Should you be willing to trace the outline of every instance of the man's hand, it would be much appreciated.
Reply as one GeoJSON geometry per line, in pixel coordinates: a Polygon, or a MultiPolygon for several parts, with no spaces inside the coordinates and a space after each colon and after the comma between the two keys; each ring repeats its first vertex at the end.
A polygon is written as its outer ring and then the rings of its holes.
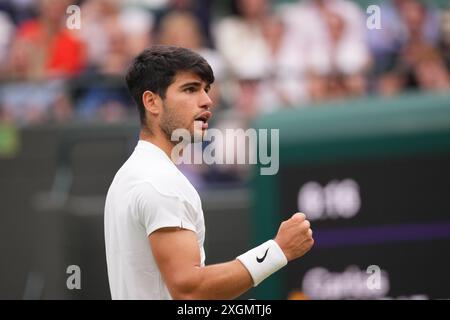
{"type": "Polygon", "coordinates": [[[289,261],[293,260],[302,256],[310,250],[314,243],[312,236],[312,231],[310,227],[310,222],[306,220],[306,216],[302,213],[295,213],[291,218],[281,223],[279,230],[274,240],[275,240],[282,250],[289,261]]]}

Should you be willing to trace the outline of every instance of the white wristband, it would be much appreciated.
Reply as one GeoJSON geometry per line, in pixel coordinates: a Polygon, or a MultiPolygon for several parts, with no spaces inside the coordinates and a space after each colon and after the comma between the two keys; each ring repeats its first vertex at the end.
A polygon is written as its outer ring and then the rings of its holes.
{"type": "Polygon", "coordinates": [[[251,275],[255,287],[269,276],[283,267],[288,263],[287,259],[280,247],[274,240],[269,240],[257,247],[256,247],[237,257],[247,269],[251,275]]]}

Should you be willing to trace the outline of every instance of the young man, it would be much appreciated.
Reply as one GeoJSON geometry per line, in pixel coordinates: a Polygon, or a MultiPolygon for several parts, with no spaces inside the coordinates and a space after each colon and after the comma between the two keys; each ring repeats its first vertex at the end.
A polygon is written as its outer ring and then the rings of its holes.
{"type": "Polygon", "coordinates": [[[134,152],[117,173],[108,191],[105,208],[105,236],[109,283],[113,299],[229,299],[237,297],[294,259],[304,255],[313,245],[312,233],[309,223],[301,213],[296,213],[288,220],[282,223],[275,238],[239,256],[236,260],[209,266],[204,265],[205,255],[203,247],[205,227],[200,198],[195,189],[176,167],[171,156],[175,143],[170,138],[175,129],[186,129],[194,136],[204,135],[211,114],[212,103],[207,93],[214,80],[212,69],[203,58],[191,51],[183,48],[164,46],[156,46],[146,50],[135,59],[129,70],[126,78],[129,89],[139,109],[141,124],[140,139],[134,152]]]}

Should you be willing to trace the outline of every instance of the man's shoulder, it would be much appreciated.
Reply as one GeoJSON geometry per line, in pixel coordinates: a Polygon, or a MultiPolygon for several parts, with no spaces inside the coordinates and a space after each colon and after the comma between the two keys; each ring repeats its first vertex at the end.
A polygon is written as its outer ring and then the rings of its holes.
{"type": "Polygon", "coordinates": [[[120,185],[122,190],[124,188],[130,192],[132,188],[137,192],[145,192],[154,197],[159,195],[168,197],[172,197],[187,201],[192,204],[200,202],[200,198],[196,190],[189,181],[178,169],[175,165],[166,161],[159,161],[155,159],[147,158],[143,158],[133,153],[118,171],[114,180],[116,184],[120,185]],[[154,192],[158,192],[155,196],[154,192]]]}
{"type": "Polygon", "coordinates": [[[178,179],[177,174],[177,169],[172,165],[166,161],[162,161],[157,157],[150,157],[147,155],[144,156],[138,153],[134,152],[127,160],[119,170],[116,174],[126,179],[135,180],[155,180],[155,181],[159,180],[165,176],[167,181],[175,181],[178,179]]]}
{"type": "Polygon", "coordinates": [[[170,168],[164,166],[159,168],[140,168],[131,174],[133,181],[133,185],[139,186],[139,190],[148,190],[148,192],[157,192],[163,196],[178,198],[182,200],[187,200],[191,202],[199,200],[199,196],[196,190],[185,176],[174,167],[170,168]]]}

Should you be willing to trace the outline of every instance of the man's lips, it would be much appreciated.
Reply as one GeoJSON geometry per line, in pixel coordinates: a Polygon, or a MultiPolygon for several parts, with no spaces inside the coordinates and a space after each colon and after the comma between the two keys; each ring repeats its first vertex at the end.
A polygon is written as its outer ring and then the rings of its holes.
{"type": "Polygon", "coordinates": [[[212,116],[212,113],[209,111],[205,111],[203,112],[198,116],[197,116],[195,120],[202,121],[206,123],[212,116]]]}
{"type": "Polygon", "coordinates": [[[199,116],[196,117],[195,121],[202,121],[202,129],[204,130],[208,128],[208,120],[212,117],[212,113],[209,111],[204,111],[206,112],[202,112],[199,116]]]}

